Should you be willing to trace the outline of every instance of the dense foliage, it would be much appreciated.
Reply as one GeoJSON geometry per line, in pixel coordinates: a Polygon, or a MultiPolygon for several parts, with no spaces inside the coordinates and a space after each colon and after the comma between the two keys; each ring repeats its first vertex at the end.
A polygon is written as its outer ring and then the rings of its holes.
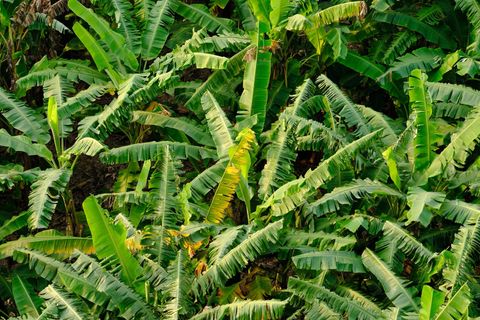
{"type": "Polygon", "coordinates": [[[172,0],[8,0],[0,2],[0,259],[0,318],[25,319],[472,319],[480,317],[480,149],[477,144],[480,136],[480,5],[478,0],[393,1],[237,0],[190,1],[172,0]]]}

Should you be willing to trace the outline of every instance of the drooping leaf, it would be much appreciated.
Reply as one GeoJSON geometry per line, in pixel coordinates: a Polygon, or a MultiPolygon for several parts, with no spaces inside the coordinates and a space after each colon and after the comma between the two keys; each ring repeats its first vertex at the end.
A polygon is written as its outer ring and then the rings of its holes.
{"type": "Polygon", "coordinates": [[[343,297],[321,285],[312,283],[308,281],[290,277],[288,281],[288,290],[293,292],[294,295],[298,296],[308,302],[311,303],[315,302],[319,300],[325,303],[325,305],[340,314],[345,314],[351,317],[361,319],[380,319],[385,318],[377,310],[363,306],[355,300],[343,297]]]}
{"type": "Polygon", "coordinates": [[[455,44],[451,38],[447,37],[444,33],[412,16],[398,12],[378,12],[374,14],[374,19],[377,21],[384,22],[400,26],[419,33],[427,40],[437,44],[441,47],[447,49],[453,50],[455,48],[455,44]]]}
{"type": "Polygon", "coordinates": [[[197,123],[193,122],[186,118],[174,117],[157,113],[145,111],[134,111],[133,116],[133,121],[135,121],[147,125],[163,127],[175,129],[183,133],[199,143],[200,144],[211,147],[215,146],[211,136],[197,123]]]}
{"type": "Polygon", "coordinates": [[[67,169],[47,169],[39,174],[36,182],[32,184],[31,188],[32,190],[29,196],[29,213],[30,211],[29,223],[30,229],[47,228],[50,222],[52,216],[55,211],[60,196],[67,186],[71,175],[71,171],[67,169]]]}
{"type": "Polygon", "coordinates": [[[53,161],[53,156],[49,149],[43,144],[33,143],[28,137],[21,135],[16,136],[12,136],[4,129],[0,129],[0,146],[9,148],[17,152],[24,152],[31,156],[38,156],[43,158],[48,161],[53,161]]]}
{"type": "Polygon", "coordinates": [[[400,198],[406,197],[401,193],[377,181],[372,181],[369,179],[365,180],[356,180],[353,182],[344,186],[335,188],[333,191],[324,195],[318,200],[309,205],[309,210],[310,210],[320,216],[325,213],[335,211],[339,209],[341,205],[347,205],[352,203],[356,199],[365,199],[365,198],[377,195],[386,196],[392,196],[400,198]]]}
{"type": "Polygon", "coordinates": [[[43,118],[32,109],[27,106],[22,102],[16,99],[13,95],[1,88],[0,89],[0,111],[7,121],[15,128],[23,132],[29,138],[39,143],[47,143],[50,139],[46,125],[46,123],[43,118]]]}
{"type": "Polygon", "coordinates": [[[76,35],[86,48],[92,57],[92,58],[96,65],[98,70],[100,71],[111,68],[110,61],[109,63],[109,58],[106,52],[89,32],[79,22],[75,22],[72,29],[76,35]]]}
{"type": "Polygon", "coordinates": [[[206,309],[191,318],[193,320],[207,320],[220,319],[227,315],[231,318],[242,320],[257,319],[281,319],[282,314],[287,302],[286,301],[272,300],[242,300],[244,301],[239,301],[228,304],[223,304],[213,308],[206,309]]]}
{"type": "Polygon", "coordinates": [[[128,145],[123,147],[112,149],[102,153],[100,157],[103,162],[108,164],[119,163],[126,163],[134,161],[157,160],[165,146],[168,146],[170,150],[174,153],[178,159],[182,159],[191,158],[196,160],[203,159],[217,159],[216,151],[202,147],[194,146],[190,144],[168,141],[163,141],[159,142],[148,142],[128,145]]]}
{"type": "Polygon", "coordinates": [[[19,248],[28,248],[40,251],[46,254],[53,255],[63,258],[68,258],[76,249],[88,254],[94,253],[94,249],[90,238],[82,237],[66,236],[54,230],[46,230],[33,235],[27,236],[23,236],[15,240],[9,241],[0,245],[0,259],[12,256],[15,250],[19,248]]]}
{"type": "Polygon", "coordinates": [[[353,102],[329,79],[324,75],[320,75],[317,80],[317,84],[322,92],[328,99],[331,104],[333,111],[341,116],[349,127],[354,128],[357,136],[363,136],[371,132],[370,128],[367,121],[364,116],[353,102]]]}
{"type": "MultiPolygon", "coordinates": [[[[110,10],[115,12],[115,18],[119,32],[122,34],[125,39],[126,47],[136,55],[140,54],[141,48],[141,37],[139,33],[138,27],[135,21],[133,13],[135,12],[131,2],[127,0],[116,0],[108,1],[100,0],[106,5],[106,9],[110,10]]],[[[131,65],[132,69],[136,69],[135,64],[131,65]]],[[[150,12],[154,10],[151,7],[150,12]]],[[[129,58],[134,55],[128,55],[129,58]]],[[[149,18],[147,22],[150,20],[149,18]]]]}
{"type": "Polygon", "coordinates": [[[389,221],[386,221],[383,226],[384,235],[383,233],[384,241],[397,244],[395,250],[400,250],[410,257],[414,261],[419,264],[423,264],[427,263],[432,260],[436,255],[427,248],[419,241],[415,237],[399,226],[389,221]]]}
{"type": "Polygon", "coordinates": [[[295,179],[295,175],[293,173],[293,163],[296,158],[296,154],[293,149],[293,141],[292,132],[286,128],[286,124],[282,124],[278,126],[278,128],[274,129],[270,138],[271,142],[267,150],[265,167],[263,168],[259,182],[259,188],[258,192],[260,197],[264,199],[268,198],[277,188],[291,180],[295,179]]]}
{"type": "Polygon", "coordinates": [[[81,300],[62,289],[55,286],[49,285],[40,293],[41,297],[45,299],[47,304],[47,309],[50,304],[54,305],[59,310],[58,315],[59,319],[75,319],[80,320],[84,319],[88,317],[88,313],[86,305],[81,300]]]}
{"type": "Polygon", "coordinates": [[[463,85],[444,83],[425,82],[425,86],[427,87],[430,94],[433,102],[439,102],[452,103],[470,106],[478,106],[480,103],[480,91],[475,90],[469,87],[463,85]]]}
{"type": "Polygon", "coordinates": [[[153,173],[149,183],[152,190],[154,201],[154,212],[146,217],[159,227],[158,234],[155,245],[155,250],[159,263],[166,264],[174,255],[174,251],[169,242],[171,242],[169,235],[169,231],[176,229],[177,217],[178,211],[176,210],[177,204],[175,197],[174,197],[177,192],[177,166],[175,156],[167,146],[161,152],[162,158],[157,166],[157,171],[153,173]]]}
{"type": "Polygon", "coordinates": [[[29,211],[25,211],[21,213],[4,222],[2,226],[0,226],[0,240],[11,234],[16,231],[26,226],[27,226],[28,218],[30,214],[30,212],[29,211]]]}
{"type": "Polygon", "coordinates": [[[467,16],[469,20],[469,22],[475,27],[475,31],[480,29],[480,6],[478,2],[474,0],[456,0],[456,6],[462,10],[467,16]]]}
{"type": "Polygon", "coordinates": [[[351,272],[364,273],[365,271],[360,257],[355,254],[355,253],[347,251],[323,251],[315,252],[316,251],[299,255],[292,257],[293,262],[297,268],[307,270],[336,270],[344,272],[351,272]]]}
{"type": "Polygon", "coordinates": [[[220,32],[224,31],[231,32],[232,30],[232,21],[228,19],[224,19],[213,16],[208,10],[205,6],[198,4],[194,4],[190,5],[182,2],[182,1],[175,0],[174,2],[177,6],[177,10],[176,12],[185,18],[195,23],[211,32],[220,32]]]}
{"type": "Polygon", "coordinates": [[[364,265],[379,281],[382,285],[388,298],[393,302],[395,306],[406,311],[414,311],[418,312],[419,308],[417,303],[415,300],[415,292],[414,288],[408,288],[408,282],[394,274],[383,261],[380,260],[372,251],[367,248],[362,255],[362,260],[364,265]]]}

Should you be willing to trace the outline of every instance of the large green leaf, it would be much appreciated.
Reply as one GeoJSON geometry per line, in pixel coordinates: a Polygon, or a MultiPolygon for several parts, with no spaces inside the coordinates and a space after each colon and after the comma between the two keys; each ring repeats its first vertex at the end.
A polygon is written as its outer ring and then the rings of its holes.
{"type": "Polygon", "coordinates": [[[414,148],[415,159],[414,166],[416,171],[423,171],[431,164],[435,156],[434,148],[435,136],[435,128],[430,119],[432,112],[432,106],[430,97],[425,86],[426,76],[419,69],[414,70],[409,78],[409,93],[411,108],[415,115],[415,124],[417,131],[415,138],[415,150],[414,148]]]}
{"type": "Polygon", "coordinates": [[[455,222],[464,225],[471,221],[475,221],[476,217],[480,216],[480,205],[473,203],[469,203],[464,201],[458,200],[445,200],[439,210],[439,214],[446,218],[455,222]]]}
{"type": "Polygon", "coordinates": [[[426,72],[430,71],[441,64],[443,53],[440,49],[435,49],[423,47],[410,52],[396,60],[389,69],[376,80],[384,86],[393,80],[406,78],[411,75],[411,72],[417,68],[426,72]]]}
{"type": "Polygon", "coordinates": [[[117,275],[107,272],[103,266],[91,257],[81,253],[77,252],[74,257],[77,260],[70,266],[84,279],[90,283],[97,283],[97,291],[105,294],[112,300],[107,307],[118,309],[118,316],[127,319],[141,319],[154,320],[158,318],[152,306],[145,301],[145,297],[140,295],[131,287],[127,285],[119,279],[117,275]]]}
{"type": "Polygon", "coordinates": [[[467,282],[477,285],[477,281],[472,277],[478,256],[478,251],[480,247],[480,217],[477,216],[459,229],[451,246],[451,254],[445,253],[446,265],[443,270],[443,274],[449,285],[453,294],[462,286],[467,282]]]}
{"type": "Polygon", "coordinates": [[[293,173],[293,163],[295,160],[297,155],[293,149],[293,141],[292,132],[286,128],[286,126],[283,121],[277,128],[273,130],[269,139],[272,142],[267,146],[266,161],[265,165],[261,173],[259,184],[258,194],[264,200],[270,196],[277,188],[291,180],[295,179],[295,175],[293,173]]]}
{"type": "Polygon", "coordinates": [[[336,172],[351,165],[348,160],[360,150],[365,147],[373,143],[380,133],[380,129],[362,137],[354,141],[342,148],[338,150],[335,154],[321,162],[317,168],[307,171],[304,176],[306,185],[313,189],[317,189],[327,181],[331,179],[336,172]]]}
{"type": "Polygon", "coordinates": [[[432,319],[437,312],[440,307],[443,303],[445,299],[445,293],[435,290],[431,286],[425,285],[422,290],[421,301],[421,309],[419,313],[419,320],[428,320],[432,319]]]}
{"type": "Polygon", "coordinates": [[[26,226],[27,224],[30,213],[29,211],[25,211],[21,213],[4,222],[2,226],[0,226],[0,240],[1,240],[7,236],[20,229],[26,226]]]}
{"type": "Polygon", "coordinates": [[[281,25],[285,23],[291,9],[292,9],[292,5],[290,1],[286,0],[270,0],[271,12],[270,10],[269,16],[269,20],[272,24],[272,28],[274,28],[278,25],[281,25]]]}
{"type": "Polygon", "coordinates": [[[348,51],[347,55],[343,58],[336,60],[345,66],[371,79],[375,80],[383,74],[385,70],[384,66],[378,65],[371,61],[366,57],[360,55],[352,51],[348,51]]]}
{"type": "Polygon", "coordinates": [[[268,27],[267,32],[270,27],[270,20],[269,16],[271,11],[271,6],[270,4],[271,0],[248,0],[248,4],[249,3],[253,13],[257,19],[257,21],[261,22],[261,24],[265,25],[266,29],[268,27]]]}
{"type": "Polygon", "coordinates": [[[256,43],[256,47],[250,49],[246,64],[243,82],[243,88],[244,90],[239,101],[239,107],[240,107],[238,119],[239,121],[252,116],[257,116],[257,124],[252,128],[258,133],[262,132],[265,121],[268,96],[268,89],[270,78],[271,61],[272,53],[262,48],[268,44],[263,38],[263,34],[259,29],[256,43]]]}
{"type": "Polygon", "coordinates": [[[430,192],[426,191],[421,188],[417,187],[410,188],[408,193],[407,200],[410,209],[407,213],[407,220],[406,225],[416,221],[420,222],[424,227],[428,226],[432,218],[432,213],[430,209],[440,209],[442,204],[445,199],[445,194],[440,192],[430,192]]]}
{"type": "Polygon", "coordinates": [[[93,84],[88,88],[79,92],[75,95],[66,99],[62,105],[58,107],[58,113],[60,118],[64,118],[69,117],[74,114],[80,111],[84,108],[91,106],[94,101],[99,98],[107,92],[110,89],[114,86],[110,83],[108,84],[93,84]]]}
{"type": "MultiPolygon", "coordinates": [[[[109,133],[129,120],[131,108],[130,105],[136,98],[146,98],[141,94],[148,90],[151,86],[145,73],[134,73],[129,75],[118,84],[118,96],[109,103],[104,109],[95,115],[86,117],[80,122],[78,138],[83,138],[89,136],[106,139],[109,133]]],[[[171,73],[166,73],[159,76],[155,76],[150,80],[155,82],[158,87],[165,86],[171,78],[171,73]]]]}
{"type": "Polygon", "coordinates": [[[238,226],[236,227],[232,227],[227,229],[215,237],[213,241],[209,245],[210,249],[209,254],[209,264],[214,264],[226,255],[230,249],[236,245],[241,241],[245,239],[245,226],[238,226]]]}
{"type": "Polygon", "coordinates": [[[125,242],[126,238],[126,231],[124,227],[121,223],[114,224],[109,218],[105,210],[101,208],[94,197],[90,195],[83,203],[83,207],[92,236],[93,243],[95,248],[96,254],[99,258],[108,258],[117,260],[120,265],[121,269],[120,275],[122,280],[126,281],[127,283],[132,284],[141,273],[141,268],[139,263],[129,252],[125,242]]]}
{"type": "Polygon", "coordinates": [[[188,293],[191,283],[190,277],[185,270],[185,259],[186,261],[185,253],[181,250],[179,250],[176,258],[167,270],[168,274],[164,289],[168,295],[169,299],[165,307],[164,319],[171,320],[176,320],[187,314],[190,307],[190,302],[188,297],[188,293]]]}
{"type": "Polygon", "coordinates": [[[12,280],[12,290],[13,296],[17,309],[21,315],[24,315],[32,317],[39,317],[39,308],[42,303],[42,299],[34,292],[31,284],[25,280],[20,277],[19,275],[15,275],[12,280]]]}
{"type": "Polygon", "coordinates": [[[21,96],[25,95],[26,91],[36,86],[43,86],[44,81],[51,79],[57,75],[70,81],[75,82],[83,81],[91,85],[96,84],[98,85],[103,84],[108,80],[108,76],[103,73],[96,70],[90,66],[91,62],[87,60],[65,59],[60,58],[50,59],[44,57],[31,68],[28,74],[18,79],[17,83],[18,87],[16,95],[21,96]]]}
{"type": "MultiPolygon", "coordinates": [[[[106,5],[106,9],[115,12],[115,19],[118,27],[118,31],[122,34],[125,39],[125,43],[128,49],[132,51],[136,55],[140,54],[141,48],[141,38],[138,26],[135,19],[134,15],[135,11],[133,6],[131,2],[127,0],[99,0],[106,5]]],[[[150,12],[154,9],[150,8],[150,12]]],[[[148,23],[150,19],[146,21],[148,23]]]]}
{"type": "MultiPolygon", "coordinates": [[[[138,62],[133,52],[125,46],[125,38],[111,29],[107,21],[106,21],[97,15],[92,10],[85,7],[79,2],[76,0],[69,0],[68,3],[69,8],[78,16],[88,23],[89,26],[94,29],[101,39],[105,42],[112,53],[116,55],[129,67],[133,70],[138,69],[138,62]]],[[[93,55],[91,51],[88,52],[93,55]]]]}
{"type": "Polygon", "coordinates": [[[400,132],[404,129],[402,124],[398,120],[394,120],[381,112],[375,110],[361,105],[357,105],[357,108],[362,112],[364,116],[367,120],[372,130],[377,130],[382,129],[382,140],[385,145],[392,145],[398,140],[398,136],[400,132]]]}
{"type": "Polygon", "coordinates": [[[98,70],[101,71],[105,69],[110,69],[111,67],[110,63],[109,58],[106,52],[102,47],[88,31],[79,23],[75,22],[72,29],[76,35],[83,44],[87,50],[90,54],[98,70]]]}
{"type": "Polygon", "coordinates": [[[392,196],[400,198],[400,199],[405,198],[405,195],[377,181],[372,181],[369,179],[362,180],[358,179],[353,182],[343,186],[335,188],[333,191],[324,195],[318,200],[309,205],[309,210],[311,210],[319,216],[329,212],[337,211],[341,205],[347,205],[352,203],[356,199],[365,199],[365,198],[377,195],[386,196],[392,196]]]}
{"type": "Polygon", "coordinates": [[[401,250],[412,259],[412,260],[420,265],[424,265],[432,260],[436,255],[427,248],[419,241],[415,237],[409,233],[403,228],[389,221],[386,221],[383,226],[384,238],[380,241],[384,241],[388,243],[395,243],[396,245],[395,250],[401,250]]]}
{"type": "Polygon", "coordinates": [[[444,83],[425,82],[426,87],[427,87],[430,94],[433,102],[441,102],[459,104],[459,105],[476,106],[480,105],[480,91],[471,88],[463,85],[444,83]]]}
{"type": "Polygon", "coordinates": [[[319,28],[327,25],[354,17],[363,17],[366,13],[367,8],[365,1],[352,1],[352,2],[336,4],[325,9],[319,11],[307,17],[301,14],[294,15],[289,17],[286,27],[289,30],[297,30],[295,31],[305,30],[312,27],[319,28]]]}
{"type": "Polygon", "coordinates": [[[414,311],[418,312],[419,308],[417,303],[415,300],[415,292],[414,288],[408,288],[408,282],[394,274],[384,262],[368,248],[362,253],[362,261],[365,266],[379,281],[382,285],[388,298],[392,301],[394,305],[403,310],[408,311],[414,311]]]}
{"type": "MultiPolygon", "coordinates": [[[[59,286],[65,287],[68,291],[76,294],[91,302],[100,306],[105,304],[110,298],[103,292],[97,291],[97,287],[96,283],[84,278],[73,269],[70,264],[64,263],[37,251],[28,249],[18,249],[14,252],[13,259],[18,262],[26,264],[37,274],[41,277],[59,286]]],[[[115,300],[121,297],[113,297],[115,300]]]]}
{"type": "Polygon", "coordinates": [[[270,207],[274,215],[284,215],[304,203],[305,203],[306,197],[312,190],[316,190],[329,181],[341,170],[351,167],[351,159],[359,150],[373,143],[375,139],[379,136],[381,130],[378,130],[358,139],[347,145],[341,148],[334,154],[320,163],[315,169],[309,169],[304,176],[288,182],[279,188],[266,200],[261,205],[257,206],[256,215],[270,207]]]}

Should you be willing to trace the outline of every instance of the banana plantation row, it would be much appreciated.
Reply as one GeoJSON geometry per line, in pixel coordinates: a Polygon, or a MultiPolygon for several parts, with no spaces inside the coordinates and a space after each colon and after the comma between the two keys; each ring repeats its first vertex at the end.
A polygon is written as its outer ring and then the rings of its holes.
{"type": "Polygon", "coordinates": [[[6,0],[0,4],[0,319],[419,319],[426,320],[475,319],[480,317],[480,168],[480,6],[477,0],[394,1],[240,0],[183,1],[179,0],[6,0]]]}

